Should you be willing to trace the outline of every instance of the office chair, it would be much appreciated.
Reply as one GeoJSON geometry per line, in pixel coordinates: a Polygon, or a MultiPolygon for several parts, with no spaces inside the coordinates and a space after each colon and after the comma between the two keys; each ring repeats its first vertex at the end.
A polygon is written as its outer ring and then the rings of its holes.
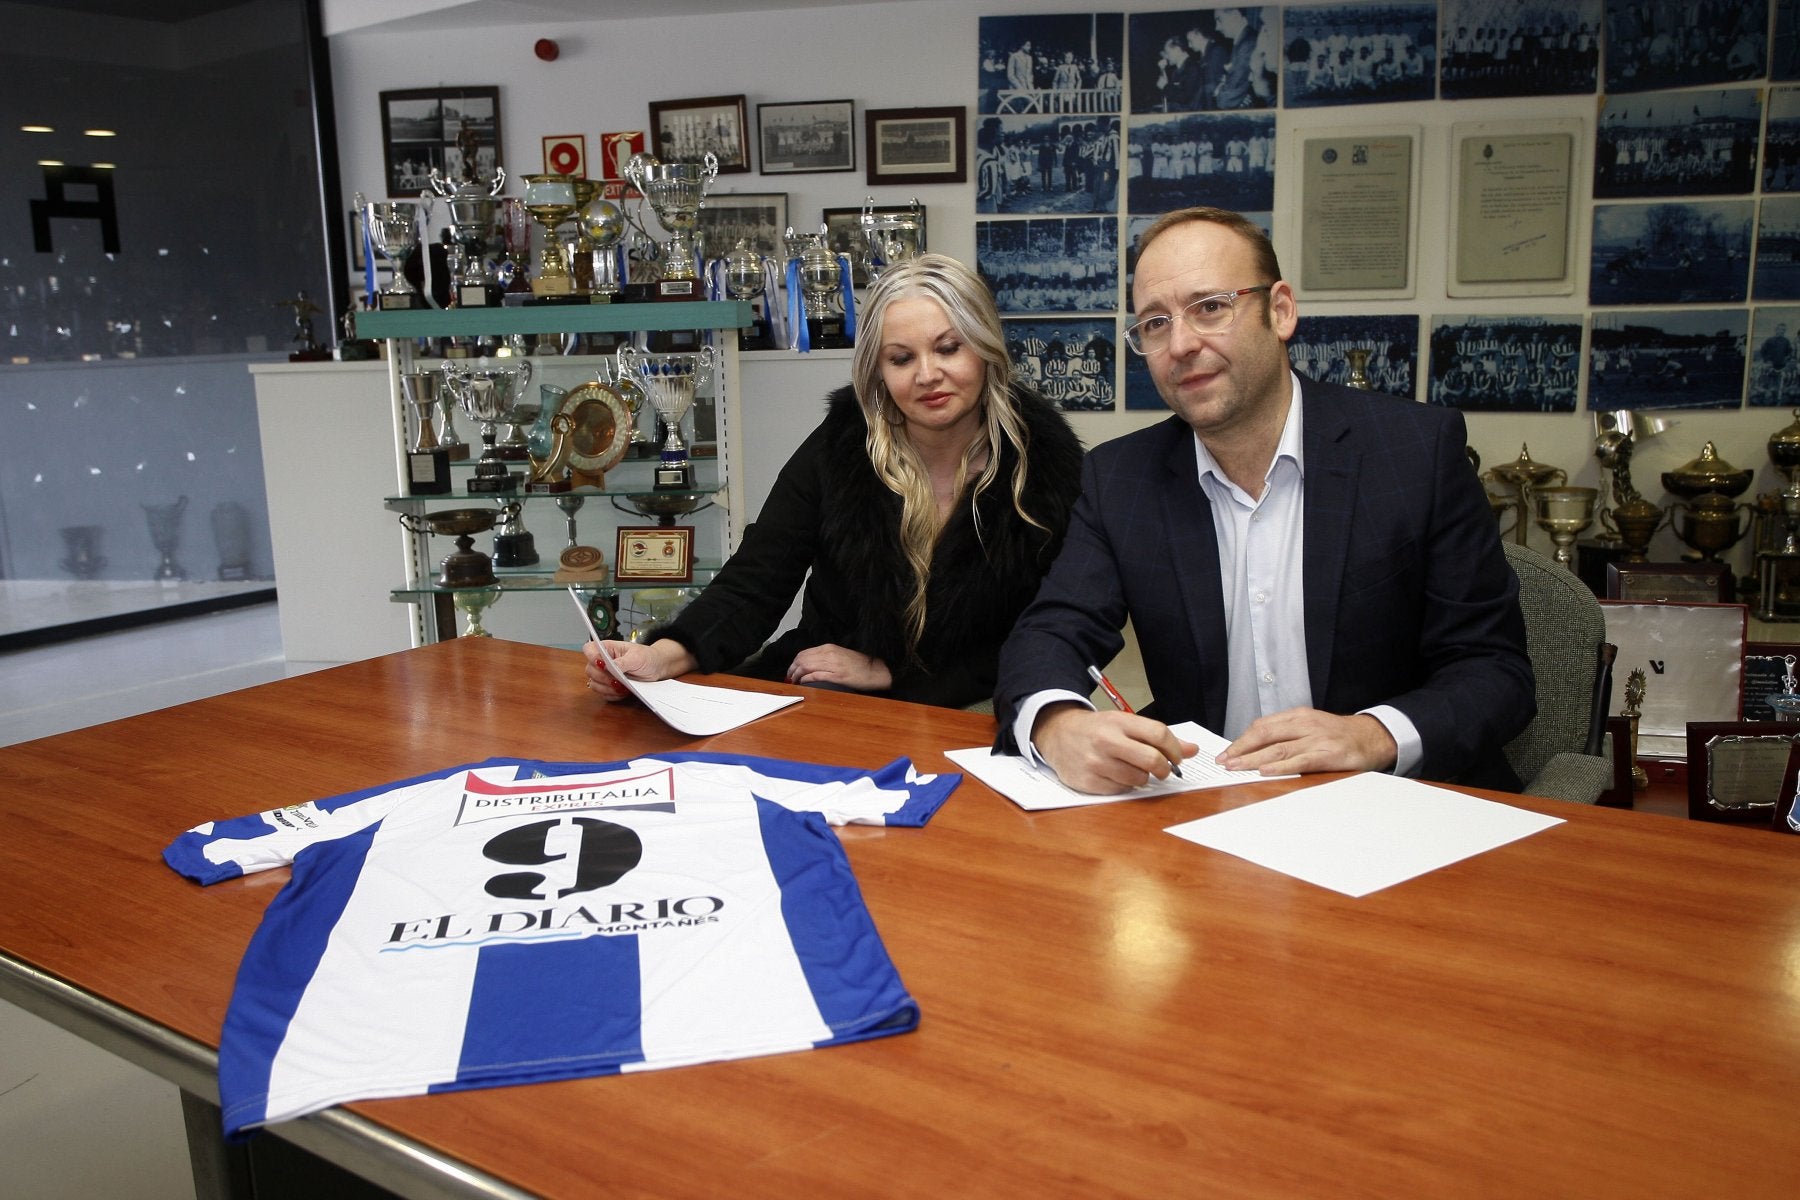
{"type": "Polygon", "coordinates": [[[1598,600],[1570,570],[1531,548],[1507,542],[1503,548],[1520,584],[1520,603],[1526,626],[1528,652],[1536,679],[1537,712],[1532,722],[1503,751],[1524,784],[1523,793],[1592,805],[1614,784],[1612,765],[1604,747],[1606,715],[1610,702],[1612,661],[1617,648],[1605,640],[1605,620],[1598,600]]]}

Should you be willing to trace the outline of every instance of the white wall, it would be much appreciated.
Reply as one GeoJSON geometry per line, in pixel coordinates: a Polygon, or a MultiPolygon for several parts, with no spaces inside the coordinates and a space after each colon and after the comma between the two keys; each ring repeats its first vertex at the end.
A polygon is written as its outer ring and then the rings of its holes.
{"type": "MultiPolygon", "coordinates": [[[[960,104],[975,108],[979,17],[1085,11],[1163,11],[1185,7],[1163,0],[1097,5],[1054,0],[906,0],[848,6],[644,19],[527,22],[453,29],[412,21],[404,33],[365,29],[331,38],[344,188],[378,193],[383,175],[379,121],[381,90],[451,84],[500,84],[504,159],[511,170],[540,170],[542,135],[583,132],[592,155],[601,131],[645,128],[648,101],[744,93],[753,127],[758,102],[851,98],[861,108],[960,104]],[[532,44],[543,36],[558,40],[562,55],[549,64],[534,57],[532,44]]],[[[1298,137],[1319,129],[1415,127],[1421,131],[1417,290],[1412,300],[1303,301],[1303,312],[1316,314],[1415,313],[1584,314],[1591,219],[1591,144],[1598,99],[1593,95],[1279,110],[1274,241],[1290,271],[1299,260],[1291,220],[1298,192],[1290,155],[1298,137]],[[1444,260],[1449,230],[1449,138],[1455,122],[1574,119],[1582,123],[1575,245],[1576,287],[1573,296],[1470,301],[1446,296],[1444,260]]],[[[806,407],[849,375],[841,356],[806,362],[778,352],[779,368],[753,353],[745,369],[745,459],[757,476],[782,459],[808,428],[806,407]]],[[[1756,468],[1758,492],[1779,486],[1764,443],[1790,420],[1785,411],[1675,412],[1679,427],[1638,449],[1633,479],[1653,499],[1660,495],[1660,473],[1695,457],[1709,438],[1733,465],[1756,468]]],[[[1597,483],[1589,415],[1470,414],[1471,441],[1487,466],[1513,460],[1527,443],[1534,459],[1567,469],[1573,483],[1597,483]]],[[[790,221],[810,224],[820,208],[858,205],[870,190],[857,173],[721,176],[718,190],[787,192],[790,221]]],[[[898,204],[914,193],[928,207],[930,248],[973,261],[974,187],[971,183],[882,189],[877,201],[898,204]]],[[[1158,419],[1158,414],[1122,413],[1073,418],[1090,444],[1158,419]]],[[[1681,546],[1666,530],[1653,546],[1653,558],[1677,558],[1681,546]]],[[[748,480],[753,511],[769,479],[748,480]]],[[[1532,544],[1547,550],[1546,535],[1533,529],[1532,544]]],[[[1737,570],[1747,572],[1748,558],[1739,547],[1737,570]]]]}

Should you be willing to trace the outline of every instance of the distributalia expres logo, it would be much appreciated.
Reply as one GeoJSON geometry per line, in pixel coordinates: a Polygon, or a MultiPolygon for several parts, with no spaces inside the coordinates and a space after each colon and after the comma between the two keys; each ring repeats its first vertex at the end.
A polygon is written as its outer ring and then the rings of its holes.
{"type": "Polygon", "coordinates": [[[724,899],[705,895],[591,903],[578,897],[620,883],[642,862],[643,848],[639,833],[628,826],[592,814],[609,810],[675,812],[673,769],[664,768],[641,775],[580,783],[497,784],[471,772],[466,778],[456,824],[467,825],[504,817],[514,820],[483,844],[481,855],[499,868],[485,880],[484,891],[499,899],[526,902],[517,908],[473,914],[439,914],[394,922],[382,950],[460,946],[497,941],[561,940],[598,934],[609,936],[716,923],[724,899]],[[542,814],[543,820],[517,822],[516,818],[542,814]]]}

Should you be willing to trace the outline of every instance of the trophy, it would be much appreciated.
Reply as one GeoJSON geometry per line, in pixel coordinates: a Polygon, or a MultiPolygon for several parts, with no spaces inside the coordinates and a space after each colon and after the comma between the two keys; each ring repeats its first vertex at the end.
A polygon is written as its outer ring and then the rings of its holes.
{"type": "Polygon", "coordinates": [[[843,282],[838,256],[829,249],[826,227],[822,225],[817,233],[797,234],[791,226],[783,239],[789,256],[789,287],[798,286],[803,297],[808,345],[813,348],[847,348],[853,344],[845,335],[843,319],[833,305],[833,299],[841,294],[843,282]]]}
{"type": "Polygon", "coordinates": [[[869,281],[873,284],[888,267],[918,256],[923,250],[923,212],[916,197],[912,199],[908,211],[876,213],[873,196],[868,196],[860,216],[860,222],[865,244],[865,260],[869,281]]]}
{"type": "Polygon", "coordinates": [[[628,344],[618,348],[617,355],[620,376],[638,379],[667,431],[654,476],[656,490],[691,491],[694,487],[694,474],[687,450],[680,437],[680,422],[692,405],[697,388],[709,381],[714,370],[717,354],[713,347],[707,345],[697,352],[649,355],[628,344]]]}
{"type": "MultiPolygon", "coordinates": [[[[1517,512],[1513,530],[1515,543],[1522,546],[1527,542],[1527,518],[1534,508],[1530,493],[1533,489],[1559,479],[1566,483],[1567,475],[1562,469],[1548,466],[1532,459],[1527,446],[1522,444],[1520,457],[1514,461],[1491,468],[1483,475],[1484,479],[1498,482],[1508,487],[1512,494],[1503,498],[1504,506],[1517,512]]],[[[1495,506],[1497,512],[1501,510],[1500,504],[1495,506]]]]}
{"type": "Polygon", "coordinates": [[[415,435],[409,448],[407,462],[407,489],[410,494],[443,494],[452,491],[449,454],[441,446],[432,420],[439,403],[438,377],[435,373],[420,371],[400,374],[402,394],[415,413],[415,435]]]}
{"type": "Polygon", "coordinates": [[[107,561],[106,557],[99,553],[99,541],[104,528],[96,525],[63,526],[59,531],[64,541],[67,554],[58,564],[78,580],[93,580],[105,566],[107,561]]]}
{"type": "Polygon", "coordinates": [[[603,552],[598,548],[580,544],[577,537],[576,515],[585,503],[585,497],[574,493],[566,493],[557,497],[556,503],[565,515],[567,542],[559,557],[559,565],[553,577],[557,583],[603,582],[607,574],[603,552]]]}
{"type": "Polygon", "coordinates": [[[364,205],[364,221],[373,245],[392,266],[392,282],[377,294],[377,306],[383,311],[429,307],[427,302],[406,277],[404,268],[406,260],[419,244],[419,204],[410,201],[374,202],[364,205]]]}
{"type": "Polygon", "coordinates": [[[410,532],[454,537],[456,549],[441,560],[435,585],[444,589],[483,588],[494,584],[493,561],[488,555],[474,549],[473,535],[493,528],[505,514],[500,511],[482,508],[467,508],[421,514],[403,513],[399,515],[400,524],[410,532]]]}
{"type": "Polygon", "coordinates": [[[470,493],[512,491],[518,488],[521,478],[507,466],[510,461],[528,460],[528,453],[521,444],[517,454],[499,444],[497,425],[515,420],[514,408],[518,396],[529,383],[533,371],[529,359],[490,360],[483,357],[473,363],[445,361],[440,365],[445,388],[454,396],[468,415],[481,423],[481,434],[484,450],[467,487],[470,493]]]}
{"type": "Polygon", "coordinates": [[[534,538],[523,522],[523,506],[517,501],[503,501],[497,499],[499,519],[494,532],[493,565],[498,568],[517,568],[531,566],[539,561],[534,538]]]}
{"type": "Polygon", "coordinates": [[[659,300],[690,300],[702,297],[695,261],[694,233],[707,192],[716,178],[719,166],[717,156],[708,150],[701,163],[663,163],[647,153],[635,154],[625,165],[625,176],[647,201],[670,238],[661,246],[662,273],[656,294],[659,300]]]}
{"type": "Polygon", "coordinates": [[[1570,548],[1578,535],[1592,524],[1594,517],[1594,506],[1598,493],[1597,488],[1574,486],[1546,486],[1534,488],[1531,494],[1536,510],[1536,523],[1550,534],[1555,547],[1554,560],[1573,570],[1570,548]]]}
{"type": "Polygon", "coordinates": [[[450,213],[452,244],[451,264],[452,304],[457,307],[490,306],[499,302],[501,287],[497,273],[488,256],[494,237],[496,214],[499,203],[496,198],[507,180],[504,169],[496,166],[492,180],[485,185],[473,179],[472,162],[463,182],[451,185],[435,167],[428,177],[432,192],[447,203],[450,213]]]}
{"type": "Polygon", "coordinates": [[[1787,486],[1772,495],[1758,498],[1761,508],[1766,512],[1765,521],[1780,520],[1773,538],[1758,535],[1755,554],[1759,601],[1754,616],[1766,621],[1800,621],[1800,588],[1795,577],[1800,571],[1800,410],[1794,410],[1794,421],[1768,438],[1769,458],[1787,480],[1787,486]]]}
{"type": "Polygon", "coordinates": [[[1366,368],[1372,351],[1365,347],[1351,347],[1346,352],[1348,363],[1348,372],[1345,382],[1346,386],[1362,390],[1372,390],[1372,384],[1366,368]]]}
{"type": "Polygon", "coordinates": [[[1645,696],[1647,676],[1643,668],[1633,668],[1628,674],[1624,692],[1624,703],[1621,714],[1627,718],[1629,727],[1629,756],[1632,764],[1631,775],[1633,789],[1642,791],[1649,786],[1648,772],[1638,762],[1639,730],[1642,706],[1645,696]]]}
{"type": "MultiPolygon", "coordinates": [[[[731,299],[753,303],[767,291],[767,258],[751,248],[745,239],[740,239],[724,259],[726,290],[731,299]]],[[[751,325],[740,330],[738,340],[739,350],[774,349],[767,318],[756,314],[751,325]]]]}
{"type": "Polygon", "coordinates": [[[524,208],[543,229],[544,241],[535,278],[531,282],[531,291],[535,296],[568,295],[573,292],[573,280],[564,261],[563,252],[556,231],[562,222],[574,215],[578,208],[575,177],[561,174],[534,174],[522,176],[525,182],[524,208]]]}
{"type": "Polygon", "coordinates": [[[179,543],[180,523],[189,498],[183,494],[174,503],[163,505],[143,505],[153,546],[162,556],[153,576],[156,580],[167,582],[181,581],[187,578],[184,571],[174,560],[174,553],[179,543]]]}
{"type": "Polygon", "coordinates": [[[576,216],[588,248],[587,252],[592,271],[591,291],[595,295],[612,296],[620,292],[620,284],[617,246],[626,230],[623,210],[615,202],[603,196],[597,195],[585,203],[576,216]]]}
{"type": "Polygon", "coordinates": [[[1602,478],[1603,485],[1609,478],[1613,505],[1601,504],[1598,510],[1599,522],[1606,531],[1598,541],[1622,547],[1621,562],[1646,562],[1649,541],[1667,519],[1668,514],[1640,494],[1631,480],[1630,465],[1636,443],[1664,432],[1673,423],[1664,418],[1643,418],[1628,410],[1594,413],[1595,435],[1595,456],[1607,473],[1602,478]]]}
{"type": "Polygon", "coordinates": [[[572,486],[566,470],[574,421],[563,409],[569,395],[568,390],[546,382],[539,387],[540,405],[536,419],[525,434],[525,442],[531,468],[526,491],[541,493],[558,493],[568,491],[572,486]]]}
{"type": "Polygon", "coordinates": [[[1752,506],[1737,503],[1734,499],[1749,487],[1753,474],[1750,470],[1736,468],[1719,458],[1714,443],[1707,441],[1698,457],[1662,475],[1664,488],[1679,498],[1670,504],[1670,515],[1677,535],[1702,562],[1717,561],[1718,554],[1736,544],[1745,532],[1738,511],[1752,506]]]}

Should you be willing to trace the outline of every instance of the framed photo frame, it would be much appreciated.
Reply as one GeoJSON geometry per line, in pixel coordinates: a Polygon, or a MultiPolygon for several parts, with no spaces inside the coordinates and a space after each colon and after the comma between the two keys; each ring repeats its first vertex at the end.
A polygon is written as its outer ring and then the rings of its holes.
{"type": "Polygon", "coordinates": [[[1740,722],[1747,608],[1739,604],[1687,604],[1601,600],[1608,641],[1619,647],[1614,666],[1615,692],[1634,669],[1644,671],[1646,684],[1639,722],[1638,752],[1641,757],[1679,759],[1688,752],[1688,730],[1691,723],[1740,722]]]}
{"type": "Polygon", "coordinates": [[[648,106],[652,153],[662,161],[699,162],[708,150],[717,156],[719,174],[746,173],[751,169],[745,95],[734,95],[652,102],[648,106]]]}
{"type": "Polygon", "coordinates": [[[476,178],[490,178],[501,164],[501,125],[498,86],[464,86],[384,91],[379,93],[387,196],[411,199],[430,187],[430,174],[434,167],[453,180],[462,178],[471,158],[476,178]]]}
{"type": "Polygon", "coordinates": [[[633,582],[691,583],[693,578],[693,550],[695,527],[690,525],[640,527],[622,526],[618,528],[614,569],[615,580],[620,583],[633,582]]]}
{"type": "MultiPolygon", "coordinates": [[[[858,288],[867,287],[870,282],[861,239],[861,218],[864,211],[863,207],[836,207],[822,209],[822,222],[826,227],[828,244],[833,252],[847,255],[853,264],[853,285],[858,288]]],[[[875,205],[872,210],[874,215],[889,215],[910,216],[916,212],[919,232],[919,251],[927,250],[927,206],[910,204],[899,205],[875,205]]]]}
{"type": "Polygon", "coordinates": [[[865,109],[866,179],[868,184],[965,183],[967,176],[967,107],[924,107],[920,108],[865,109]]]}
{"type": "Polygon", "coordinates": [[[1728,564],[1721,562],[1613,562],[1607,564],[1607,599],[1647,602],[1706,603],[1726,603],[1730,598],[1732,583],[1728,564]]]}
{"type": "Polygon", "coordinates": [[[855,167],[854,103],[850,100],[759,104],[757,108],[760,169],[763,174],[797,174],[853,171],[855,167]]]}
{"type": "Polygon", "coordinates": [[[716,258],[728,253],[741,238],[751,249],[781,261],[786,258],[783,236],[788,224],[787,193],[762,192],[758,193],[712,192],[700,212],[698,225],[705,257],[716,258]]]}
{"type": "Polygon", "coordinates": [[[1785,791],[1791,795],[1790,763],[1800,735],[1800,724],[1761,722],[1693,722],[1687,727],[1688,767],[1688,815],[1690,820],[1764,824],[1772,821],[1785,791]]]}

